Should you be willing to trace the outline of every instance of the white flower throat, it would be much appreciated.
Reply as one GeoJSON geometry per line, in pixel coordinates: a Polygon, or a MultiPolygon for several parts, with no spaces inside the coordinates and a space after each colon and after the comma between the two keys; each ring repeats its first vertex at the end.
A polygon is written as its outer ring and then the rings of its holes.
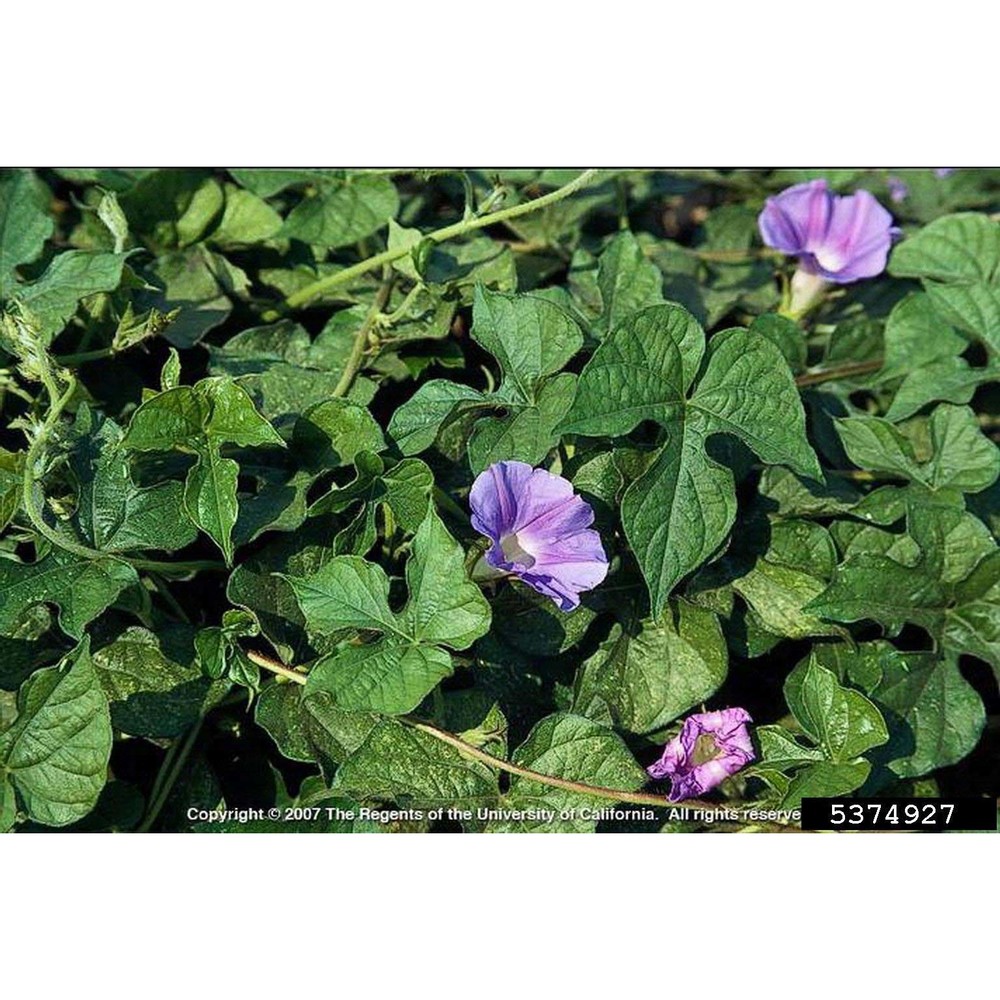
{"type": "Polygon", "coordinates": [[[500,546],[506,561],[529,568],[535,564],[535,558],[523,548],[516,533],[511,533],[501,538],[500,546]]]}

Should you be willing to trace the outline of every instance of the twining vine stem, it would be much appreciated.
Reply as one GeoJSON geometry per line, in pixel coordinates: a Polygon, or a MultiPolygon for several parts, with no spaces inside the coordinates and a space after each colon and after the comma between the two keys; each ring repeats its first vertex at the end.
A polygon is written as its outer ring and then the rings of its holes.
{"type": "Polygon", "coordinates": [[[344,369],[332,393],[332,397],[342,397],[347,395],[362,364],[365,350],[369,336],[383,310],[388,303],[394,282],[394,275],[387,264],[384,269],[383,280],[370,309],[356,334],[352,348],[344,369]]]}
{"type": "MultiPolygon", "coordinates": [[[[479,216],[473,216],[431,232],[423,238],[438,244],[461,235],[524,215],[556,203],[568,197],[591,183],[600,171],[588,168],[567,184],[548,194],[520,204],[479,216]]],[[[288,296],[285,302],[290,309],[299,308],[318,296],[382,266],[390,264],[410,254],[411,246],[392,248],[309,284],[288,296]]]]}
{"type": "Polygon", "coordinates": [[[90,559],[102,557],[104,554],[66,538],[47,524],[37,503],[35,491],[37,483],[35,466],[46,445],[49,436],[75,391],[75,379],[69,375],[66,389],[60,394],[51,373],[45,370],[43,363],[43,381],[50,398],[50,410],[31,441],[25,456],[22,483],[22,498],[25,511],[32,524],[41,535],[58,547],[90,559]]]}
{"type": "Polygon", "coordinates": [[[872,373],[883,367],[884,361],[881,357],[867,361],[850,363],[837,367],[810,372],[795,377],[795,384],[799,387],[804,387],[850,377],[872,373]]]}
{"type": "MultiPolygon", "coordinates": [[[[628,791],[592,785],[551,776],[522,767],[496,757],[468,743],[457,736],[428,723],[402,717],[397,720],[452,747],[465,755],[493,768],[542,784],[577,793],[618,802],[653,806],[661,809],[684,808],[703,810],[709,815],[725,811],[726,807],[696,799],[687,799],[681,803],[671,802],[666,796],[649,793],[628,791]]],[[[255,651],[245,651],[248,659],[263,668],[303,686],[308,679],[305,675],[255,651]]]]}

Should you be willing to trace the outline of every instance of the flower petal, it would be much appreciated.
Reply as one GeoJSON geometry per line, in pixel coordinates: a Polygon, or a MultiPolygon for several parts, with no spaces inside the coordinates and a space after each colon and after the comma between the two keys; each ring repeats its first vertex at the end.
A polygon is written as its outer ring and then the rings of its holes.
{"type": "Polygon", "coordinates": [[[667,744],[659,761],[646,769],[653,778],[669,777],[671,781],[670,801],[679,801],[698,796],[712,789],[755,759],[755,753],[747,726],[752,719],[748,712],[741,708],[728,708],[720,711],[696,714],[686,719],[680,734],[667,744]],[[707,736],[715,743],[716,754],[699,764],[695,763],[699,740],[707,736]]]}
{"type": "Polygon", "coordinates": [[[875,276],[884,270],[892,241],[892,216],[868,191],[860,190],[853,195],[836,199],[827,235],[822,247],[816,253],[823,276],[833,281],[844,283],[875,276]],[[836,266],[829,266],[833,261],[837,261],[836,266]]]}
{"type": "Polygon", "coordinates": [[[476,530],[497,542],[512,530],[518,511],[518,499],[521,495],[527,482],[535,470],[527,463],[515,461],[505,461],[494,464],[477,476],[470,491],[469,500],[472,514],[471,523],[476,530]]]}
{"type": "Polygon", "coordinates": [[[561,540],[558,548],[543,552],[530,568],[521,574],[523,580],[540,592],[550,596],[559,603],[562,610],[571,610],[579,605],[579,594],[598,586],[606,577],[608,570],[608,562],[597,532],[588,530],[570,538],[561,540]]]}
{"type": "Polygon", "coordinates": [[[791,187],[776,196],[768,198],[758,220],[759,229],[766,245],[791,255],[797,255],[809,249],[811,245],[821,242],[826,232],[833,196],[829,193],[825,180],[819,179],[791,187]]]}

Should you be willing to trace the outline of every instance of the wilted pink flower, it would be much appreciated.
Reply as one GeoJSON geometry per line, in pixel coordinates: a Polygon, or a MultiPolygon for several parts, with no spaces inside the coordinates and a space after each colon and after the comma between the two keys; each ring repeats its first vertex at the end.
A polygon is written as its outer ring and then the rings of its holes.
{"type": "Polygon", "coordinates": [[[590,528],[594,518],[593,508],[574,492],[572,484],[561,477],[519,461],[501,461],[489,467],[475,479],[470,493],[471,521],[474,528],[491,539],[492,545],[483,559],[494,575],[515,575],[540,593],[550,597],[564,612],[578,607],[580,592],[592,589],[604,580],[608,570],[608,562],[598,532],[590,528]]]}
{"type": "Polygon", "coordinates": [[[679,735],[666,744],[660,759],[646,770],[651,776],[658,779],[669,777],[672,783],[668,799],[675,802],[699,796],[710,790],[754,760],[755,754],[746,723],[753,721],[748,712],[741,708],[729,708],[719,711],[692,715],[686,719],[679,735]]]}

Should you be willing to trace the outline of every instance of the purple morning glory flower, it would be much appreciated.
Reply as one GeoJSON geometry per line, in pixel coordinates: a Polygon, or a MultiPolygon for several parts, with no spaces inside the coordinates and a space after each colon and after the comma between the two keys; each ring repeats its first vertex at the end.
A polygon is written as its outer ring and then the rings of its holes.
{"type": "Polygon", "coordinates": [[[887,179],[887,183],[890,199],[895,203],[899,203],[905,200],[909,194],[909,187],[902,179],[891,174],[887,179]]]}
{"type": "Polygon", "coordinates": [[[763,241],[769,246],[800,259],[800,270],[828,282],[842,284],[876,276],[884,270],[893,238],[899,232],[892,224],[892,217],[868,191],[860,190],[849,196],[839,196],[830,192],[823,178],[794,186],[767,200],[758,222],[763,241]]]}
{"type": "Polygon", "coordinates": [[[755,754],[746,724],[752,720],[748,712],[741,708],[730,708],[719,711],[692,715],[686,719],[679,735],[665,745],[661,758],[646,770],[654,778],[670,777],[672,783],[669,799],[674,802],[699,796],[715,787],[755,759],[755,754]]]}
{"type": "Polygon", "coordinates": [[[501,461],[489,467],[477,477],[470,492],[471,522],[474,528],[491,539],[493,544],[485,555],[485,563],[500,575],[515,575],[538,592],[549,597],[565,612],[579,606],[579,594],[603,582],[608,570],[608,561],[598,533],[589,527],[594,519],[593,509],[573,491],[572,484],[561,477],[519,461],[501,461]]]}

